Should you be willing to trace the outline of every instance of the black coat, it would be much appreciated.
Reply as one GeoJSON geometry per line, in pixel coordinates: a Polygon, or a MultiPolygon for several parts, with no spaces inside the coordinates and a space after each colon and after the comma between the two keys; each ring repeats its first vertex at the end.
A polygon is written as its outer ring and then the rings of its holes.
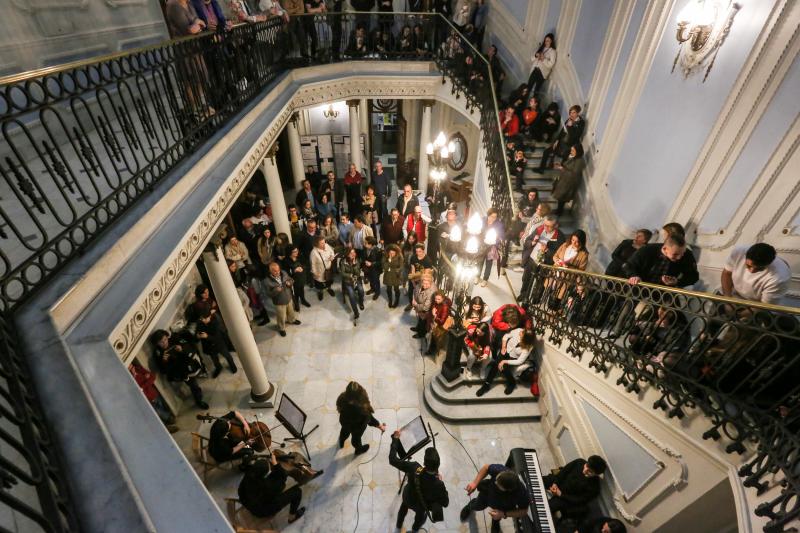
{"type": "Polygon", "coordinates": [[[400,460],[398,453],[399,439],[393,437],[390,447],[389,460],[390,464],[408,476],[408,482],[404,488],[402,500],[405,505],[416,512],[430,510],[435,507],[446,508],[449,504],[449,496],[445,484],[435,475],[424,470],[418,462],[400,460]],[[423,502],[419,501],[421,492],[423,502]],[[419,485],[417,489],[417,480],[419,485]]]}
{"type": "MultiPolygon", "coordinates": [[[[643,281],[659,285],[663,285],[656,267],[658,266],[663,257],[661,253],[662,243],[654,243],[643,246],[632,255],[629,260],[624,263],[622,268],[626,277],[640,277],[643,281]]],[[[681,259],[675,262],[669,262],[666,274],[678,278],[677,287],[686,287],[694,284],[700,279],[695,259],[691,250],[687,249],[681,259]]]]}
{"type": "Polygon", "coordinates": [[[619,244],[612,253],[612,260],[607,267],[605,273],[607,275],[620,277],[624,277],[623,264],[635,253],[637,249],[633,247],[633,239],[626,239],[619,244]]]}

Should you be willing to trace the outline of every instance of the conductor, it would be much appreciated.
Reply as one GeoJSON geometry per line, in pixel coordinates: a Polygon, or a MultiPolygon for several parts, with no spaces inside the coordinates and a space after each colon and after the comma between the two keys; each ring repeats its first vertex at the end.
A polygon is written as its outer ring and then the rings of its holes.
{"type": "Polygon", "coordinates": [[[392,435],[389,457],[390,464],[407,475],[409,480],[403,491],[401,505],[397,516],[396,527],[398,531],[402,529],[404,520],[409,509],[415,511],[415,516],[412,527],[413,532],[419,531],[425,523],[429,513],[434,522],[443,520],[442,509],[449,505],[449,497],[445,486],[438,471],[440,463],[440,458],[436,449],[431,447],[425,450],[424,465],[412,461],[400,459],[398,454],[400,430],[396,430],[392,435]]]}

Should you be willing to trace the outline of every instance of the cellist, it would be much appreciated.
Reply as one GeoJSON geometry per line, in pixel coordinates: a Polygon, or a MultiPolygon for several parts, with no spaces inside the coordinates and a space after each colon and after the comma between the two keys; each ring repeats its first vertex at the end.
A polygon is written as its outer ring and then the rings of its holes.
{"type": "Polygon", "coordinates": [[[250,426],[242,414],[234,410],[219,418],[212,425],[209,438],[208,452],[215,461],[220,464],[229,461],[249,456],[256,452],[249,446],[249,440],[253,437],[250,433],[250,426]],[[244,438],[239,439],[235,438],[231,434],[232,422],[241,427],[244,438]]]}

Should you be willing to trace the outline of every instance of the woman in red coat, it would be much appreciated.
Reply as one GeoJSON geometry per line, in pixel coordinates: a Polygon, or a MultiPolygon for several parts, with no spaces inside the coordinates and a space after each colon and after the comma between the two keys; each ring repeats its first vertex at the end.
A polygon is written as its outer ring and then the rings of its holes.
{"type": "Polygon", "coordinates": [[[493,353],[499,353],[500,346],[503,336],[509,331],[518,327],[523,327],[526,329],[532,329],[532,321],[526,314],[525,310],[521,307],[515,304],[505,304],[497,309],[492,316],[491,326],[495,333],[493,341],[493,353]]]}
{"type": "Polygon", "coordinates": [[[516,114],[513,106],[508,106],[502,114],[501,112],[500,123],[503,134],[508,138],[518,136],[520,127],[519,118],[516,114]]]}
{"type": "Polygon", "coordinates": [[[437,291],[434,295],[434,299],[431,311],[428,317],[428,329],[431,333],[431,336],[426,355],[434,356],[445,346],[446,340],[445,336],[447,332],[453,324],[453,319],[450,315],[450,310],[453,302],[441,291],[437,291]]]}

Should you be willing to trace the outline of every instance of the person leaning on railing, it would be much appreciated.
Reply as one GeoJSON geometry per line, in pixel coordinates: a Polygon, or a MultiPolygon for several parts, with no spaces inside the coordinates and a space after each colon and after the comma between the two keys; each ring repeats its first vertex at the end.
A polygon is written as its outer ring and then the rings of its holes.
{"type": "Polygon", "coordinates": [[[775,248],[766,243],[758,243],[751,246],[744,245],[735,247],[731,252],[721,274],[721,286],[719,291],[722,295],[773,304],[780,304],[787,292],[792,273],[788,263],[777,255],[775,248]]]}
{"type": "Polygon", "coordinates": [[[623,265],[623,271],[630,285],[635,285],[642,281],[658,285],[663,285],[673,287],[685,287],[695,284],[699,279],[699,274],[694,256],[691,251],[687,249],[687,244],[683,236],[676,234],[670,234],[663,243],[656,243],[643,246],[632,255],[623,265]]]}

